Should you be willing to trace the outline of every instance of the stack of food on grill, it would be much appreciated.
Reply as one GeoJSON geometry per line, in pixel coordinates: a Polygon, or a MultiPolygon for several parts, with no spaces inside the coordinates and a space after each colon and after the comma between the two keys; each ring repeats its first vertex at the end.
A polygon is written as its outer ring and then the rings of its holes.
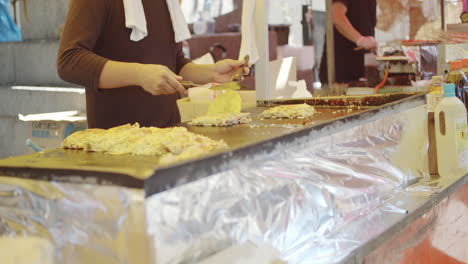
{"type": "Polygon", "coordinates": [[[134,155],[157,156],[160,158],[160,162],[163,163],[192,158],[227,149],[228,147],[224,141],[216,141],[204,136],[193,133],[182,127],[163,128],[149,127],[141,127],[137,123],[133,125],[129,124],[109,129],[89,129],[72,134],[63,141],[62,148],[67,149],[74,149],[93,152],[101,152],[111,155],[134,155]]]}

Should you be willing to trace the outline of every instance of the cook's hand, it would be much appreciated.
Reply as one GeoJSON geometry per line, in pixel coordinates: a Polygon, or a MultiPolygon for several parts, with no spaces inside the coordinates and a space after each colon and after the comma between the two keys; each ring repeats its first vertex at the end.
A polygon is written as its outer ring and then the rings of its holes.
{"type": "Polygon", "coordinates": [[[141,64],[139,71],[139,84],[144,90],[153,95],[166,95],[178,93],[183,96],[187,94],[187,90],[179,83],[183,78],[177,75],[165,66],[161,65],[147,64],[141,64]]]}
{"type": "Polygon", "coordinates": [[[362,36],[356,41],[356,45],[361,49],[372,50],[377,48],[377,43],[374,37],[370,36],[362,36]]]}
{"type": "MultiPolygon", "coordinates": [[[[214,66],[214,73],[213,78],[214,82],[222,83],[229,82],[231,81],[236,70],[245,65],[243,61],[232,60],[230,59],[226,59],[216,63],[214,66]]],[[[249,64],[245,66],[243,75],[248,75],[250,71],[249,64]]]]}

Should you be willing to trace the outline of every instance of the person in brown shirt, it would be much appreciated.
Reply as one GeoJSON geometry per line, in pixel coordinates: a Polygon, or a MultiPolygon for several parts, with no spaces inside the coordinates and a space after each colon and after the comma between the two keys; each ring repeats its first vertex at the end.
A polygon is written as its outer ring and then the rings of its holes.
{"type": "MultiPolygon", "coordinates": [[[[332,8],[334,28],[334,39],[335,67],[336,81],[339,83],[347,83],[357,81],[365,75],[364,56],[366,52],[377,49],[377,43],[374,38],[376,22],[376,0],[332,0],[333,3],[332,8]]],[[[327,70],[328,66],[326,49],[324,49],[320,69],[320,80],[323,84],[328,81],[328,74],[327,70]]]]}
{"type": "Polygon", "coordinates": [[[212,82],[224,83],[230,80],[236,69],[243,65],[242,61],[225,60],[212,65],[196,65],[184,58],[181,43],[175,43],[172,23],[167,5],[165,0],[142,0],[147,23],[148,36],[138,42],[130,41],[131,29],[125,27],[125,17],[123,0],[71,0],[57,57],[57,68],[59,76],[66,81],[86,87],[86,103],[88,123],[89,128],[108,128],[130,123],[138,122],[142,126],[168,127],[180,123],[180,116],[176,102],[180,95],[187,93],[178,81],[183,79],[202,84],[212,82]]]}

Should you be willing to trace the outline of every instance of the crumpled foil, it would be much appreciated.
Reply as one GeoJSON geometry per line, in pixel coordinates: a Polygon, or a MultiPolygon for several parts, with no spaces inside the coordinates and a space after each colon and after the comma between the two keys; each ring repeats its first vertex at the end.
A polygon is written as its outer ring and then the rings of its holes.
{"type": "Polygon", "coordinates": [[[365,241],[376,234],[372,229],[372,225],[385,226],[385,222],[370,222],[369,231],[362,229],[363,225],[356,225],[371,213],[384,212],[404,214],[406,210],[387,203],[388,199],[422,175],[428,173],[424,171],[427,148],[426,138],[420,136],[425,127],[425,112],[422,107],[411,112],[387,117],[324,137],[306,141],[297,148],[287,147],[261,160],[253,160],[234,169],[149,197],[146,203],[148,231],[153,237],[157,263],[194,263],[222,250],[249,240],[256,242],[268,242],[281,252],[283,258],[291,263],[333,263],[339,261],[365,241]],[[406,153],[409,148],[414,152],[406,153]]]}
{"type": "Polygon", "coordinates": [[[143,191],[116,187],[81,184],[71,184],[0,177],[0,239],[5,237],[38,238],[48,241],[54,248],[53,253],[55,263],[150,263],[148,259],[148,240],[145,234],[144,221],[143,191]]]}

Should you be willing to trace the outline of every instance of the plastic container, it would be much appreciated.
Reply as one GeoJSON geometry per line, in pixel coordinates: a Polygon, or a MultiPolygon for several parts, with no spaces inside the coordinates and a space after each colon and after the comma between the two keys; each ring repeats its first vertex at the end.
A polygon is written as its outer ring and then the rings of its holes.
{"type": "Polygon", "coordinates": [[[210,102],[214,99],[215,95],[214,92],[207,87],[196,87],[188,89],[188,98],[189,96],[191,102],[200,103],[206,103],[210,102]]]}
{"type": "Polygon", "coordinates": [[[468,138],[467,123],[467,112],[465,106],[455,95],[455,86],[452,84],[446,84],[444,87],[444,98],[437,106],[434,113],[435,117],[436,140],[438,163],[438,170],[441,177],[460,176],[468,172],[468,149],[467,142],[468,138]]]}

